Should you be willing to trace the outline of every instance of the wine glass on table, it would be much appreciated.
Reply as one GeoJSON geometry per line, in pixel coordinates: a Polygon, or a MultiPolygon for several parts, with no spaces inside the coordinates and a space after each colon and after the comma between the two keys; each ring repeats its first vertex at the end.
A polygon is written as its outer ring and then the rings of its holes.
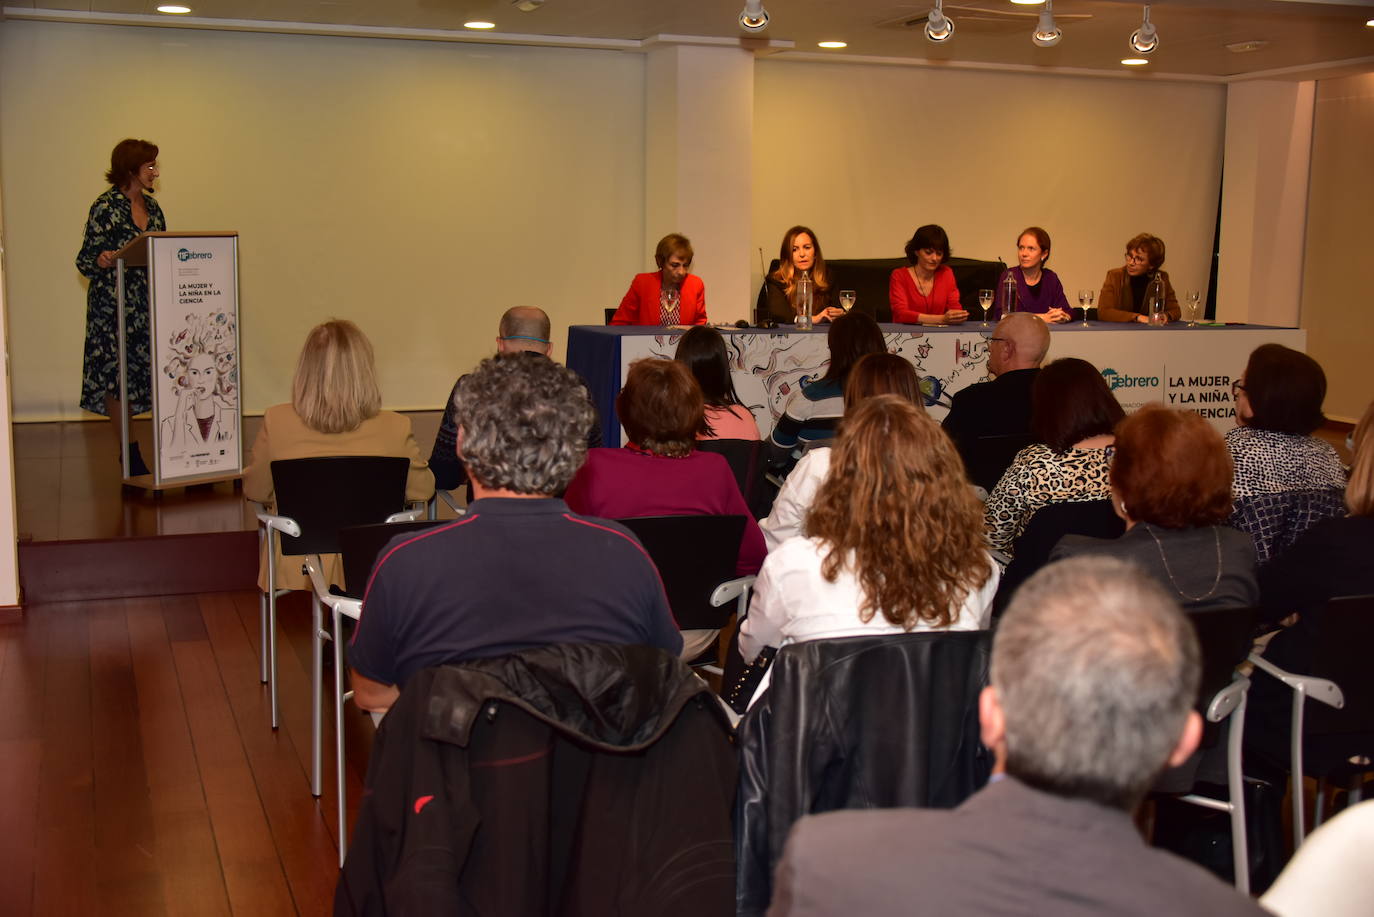
{"type": "Polygon", "coordinates": [[[856,301],[856,291],[852,290],[841,290],[839,294],[839,300],[842,308],[846,313],[851,311],[856,301]]]}
{"type": "Polygon", "coordinates": [[[1201,299],[1201,293],[1197,290],[1192,290],[1185,293],[1187,327],[1196,327],[1199,316],[1199,311],[1201,299]]]}
{"type": "Polygon", "coordinates": [[[982,327],[985,328],[989,327],[989,314],[994,298],[994,291],[990,289],[982,289],[978,291],[978,297],[979,303],[982,309],[982,327]]]}
{"type": "Polygon", "coordinates": [[[1088,314],[1088,309],[1092,307],[1095,301],[1095,290],[1090,289],[1080,289],[1078,293],[1078,300],[1083,311],[1083,323],[1084,327],[1088,327],[1089,323],[1088,314]]]}

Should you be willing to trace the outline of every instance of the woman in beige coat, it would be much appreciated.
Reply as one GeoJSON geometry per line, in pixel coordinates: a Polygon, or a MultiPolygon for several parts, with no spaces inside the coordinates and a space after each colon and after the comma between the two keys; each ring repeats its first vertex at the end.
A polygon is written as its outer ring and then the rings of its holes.
{"type": "MultiPolygon", "coordinates": [[[[411,461],[405,493],[408,501],[426,501],[434,492],[434,476],[419,452],[408,417],[380,409],[381,395],[376,379],[373,350],[367,338],[351,321],[333,320],[311,329],[299,358],[293,382],[291,403],[275,405],[266,411],[243,480],[245,497],[271,506],[274,497],[270,463],[275,460],[330,456],[405,456],[411,461]]],[[[277,588],[309,589],[299,558],[284,560],[277,555],[277,588]]],[[[333,580],[335,556],[323,558],[326,576],[333,580]]],[[[266,557],[260,564],[259,587],[266,589],[266,557]]]]}

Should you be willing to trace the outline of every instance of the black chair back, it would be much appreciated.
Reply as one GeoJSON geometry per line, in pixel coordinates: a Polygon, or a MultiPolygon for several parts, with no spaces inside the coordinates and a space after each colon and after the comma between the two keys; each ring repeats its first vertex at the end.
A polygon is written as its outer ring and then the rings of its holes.
{"type": "Polygon", "coordinates": [[[383,522],[391,515],[405,510],[405,490],[410,460],[403,456],[330,456],[272,461],[271,467],[277,512],[298,521],[302,532],[300,537],[280,536],[282,555],[326,554],[338,552],[338,533],[344,527],[383,522]]]}
{"type": "Polygon", "coordinates": [[[763,442],[756,440],[726,439],[714,439],[698,441],[695,447],[700,451],[721,455],[728,462],[744,500],[753,513],[756,503],[756,494],[760,487],[764,470],[763,453],[765,447],[763,442]]]}
{"type": "Polygon", "coordinates": [[[1308,738],[1374,733],[1374,673],[1367,657],[1374,644],[1374,595],[1331,599],[1322,610],[1315,629],[1315,663],[1310,674],[1329,679],[1341,689],[1345,704],[1340,710],[1315,701],[1308,701],[1305,707],[1304,731],[1308,738]]]}
{"type": "Polygon", "coordinates": [[[1051,552],[1065,534],[1075,534],[1105,538],[1118,538],[1125,532],[1124,522],[1116,515],[1109,500],[1050,504],[1035,512],[1013,547],[1013,559],[1000,582],[994,610],[999,615],[1009,603],[1019,585],[1048,563],[1051,552]]]}
{"type": "Polygon", "coordinates": [[[762,915],[770,905],[773,875],[791,827],[802,816],[840,809],[911,807],[949,808],[959,804],[985,783],[993,761],[979,737],[978,694],[988,681],[991,631],[901,634],[804,641],[781,647],[773,663],[769,688],[744,717],[739,726],[740,774],[736,805],[737,915],[762,915]]]}
{"type": "Polygon", "coordinates": [[[339,531],[338,542],[344,574],[344,594],[351,598],[361,599],[364,595],[373,568],[380,554],[390,541],[400,535],[415,533],[438,526],[452,524],[453,520],[423,520],[419,521],[362,525],[346,527],[339,531]]]}
{"type": "Polygon", "coordinates": [[[967,453],[964,457],[969,480],[991,493],[1018,453],[1032,442],[1030,434],[1012,434],[976,436],[968,445],[967,453]]]}
{"type": "Polygon", "coordinates": [[[617,520],[631,530],[639,539],[658,569],[671,609],[680,629],[720,629],[735,610],[734,602],[717,608],[710,605],[710,595],[720,583],[733,578],[745,522],[744,516],[685,515],[629,518],[617,520]]]}

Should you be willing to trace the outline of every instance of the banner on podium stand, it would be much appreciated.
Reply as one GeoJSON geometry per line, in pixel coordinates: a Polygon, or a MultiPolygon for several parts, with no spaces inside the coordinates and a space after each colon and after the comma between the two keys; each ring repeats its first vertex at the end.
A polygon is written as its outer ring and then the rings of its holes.
{"type": "Polygon", "coordinates": [[[174,235],[149,238],[150,322],[153,362],[153,404],[157,458],[155,475],[158,486],[184,479],[231,478],[242,473],[242,459],[236,234],[200,236],[174,235]]]}

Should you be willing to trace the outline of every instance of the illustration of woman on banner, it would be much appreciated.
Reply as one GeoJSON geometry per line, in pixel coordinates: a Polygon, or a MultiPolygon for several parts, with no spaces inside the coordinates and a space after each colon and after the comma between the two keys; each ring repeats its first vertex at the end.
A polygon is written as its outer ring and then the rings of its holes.
{"type": "Polygon", "coordinates": [[[163,473],[180,474],[222,465],[221,452],[231,465],[237,460],[237,442],[239,434],[238,381],[235,324],[233,318],[222,311],[205,316],[187,315],[185,327],[172,336],[163,372],[171,382],[175,396],[174,409],[161,419],[161,446],[164,459],[163,473]],[[170,467],[174,463],[182,467],[170,467]]]}

